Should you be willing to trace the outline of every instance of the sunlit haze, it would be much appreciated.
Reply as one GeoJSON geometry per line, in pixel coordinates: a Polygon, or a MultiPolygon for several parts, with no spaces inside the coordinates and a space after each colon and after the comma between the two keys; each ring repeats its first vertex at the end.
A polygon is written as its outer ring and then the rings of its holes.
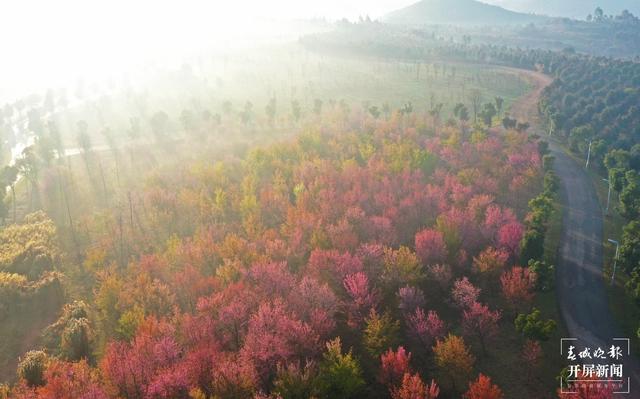
{"type": "Polygon", "coordinates": [[[254,41],[262,37],[286,34],[285,21],[299,18],[355,19],[361,15],[369,15],[375,18],[395,8],[409,4],[408,0],[384,0],[373,3],[362,0],[348,2],[333,0],[318,2],[312,1],[278,0],[273,1],[243,0],[229,2],[197,0],[148,0],[128,1],[64,0],[60,1],[36,0],[6,1],[1,10],[4,16],[0,29],[3,40],[2,82],[0,82],[0,100],[6,100],[22,91],[64,85],[81,77],[86,79],[119,75],[152,60],[156,62],[163,60],[179,61],[180,56],[204,48],[233,46],[242,38],[250,38],[254,41]]]}

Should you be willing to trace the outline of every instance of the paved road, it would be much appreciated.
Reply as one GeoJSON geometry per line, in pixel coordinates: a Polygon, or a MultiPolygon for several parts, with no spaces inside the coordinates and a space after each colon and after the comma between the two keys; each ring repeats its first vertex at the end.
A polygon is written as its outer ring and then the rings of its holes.
{"type": "MultiPolygon", "coordinates": [[[[605,283],[602,274],[603,257],[602,252],[603,236],[603,211],[591,180],[584,168],[584,164],[579,164],[565,153],[556,143],[550,142],[551,153],[556,157],[555,170],[561,181],[561,198],[563,209],[563,227],[557,271],[557,293],[561,314],[566,324],[569,335],[580,339],[581,343],[594,348],[611,346],[613,338],[625,338],[610,313],[605,283]]],[[[513,106],[512,114],[520,119],[531,120],[533,129],[538,129],[538,134],[546,134],[541,131],[537,113],[537,100],[543,88],[551,82],[549,78],[537,73],[528,74],[535,86],[533,91],[513,106]]],[[[631,375],[631,394],[625,397],[640,398],[640,366],[636,359],[625,360],[625,374],[631,375]]]]}

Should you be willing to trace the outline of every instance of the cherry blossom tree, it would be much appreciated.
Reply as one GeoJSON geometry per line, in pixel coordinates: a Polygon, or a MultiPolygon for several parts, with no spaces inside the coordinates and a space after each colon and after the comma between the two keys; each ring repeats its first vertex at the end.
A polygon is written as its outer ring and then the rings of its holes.
{"type": "Polygon", "coordinates": [[[512,222],[499,227],[497,234],[497,246],[508,251],[512,259],[517,259],[520,252],[520,243],[524,234],[524,229],[521,223],[517,222],[512,222]]]}
{"type": "Polygon", "coordinates": [[[410,371],[410,367],[411,353],[406,352],[404,348],[401,346],[394,352],[391,348],[385,353],[381,355],[381,365],[378,380],[381,383],[391,389],[391,388],[399,386],[402,382],[404,375],[410,371]]]}
{"type": "Polygon", "coordinates": [[[424,265],[430,265],[442,262],[446,260],[447,250],[443,234],[439,231],[431,229],[426,229],[417,233],[415,237],[415,243],[416,253],[424,265]]]}
{"type": "Polygon", "coordinates": [[[45,374],[45,385],[37,389],[37,395],[41,398],[67,398],[90,399],[108,399],[107,393],[101,384],[96,370],[91,368],[85,360],[73,363],[54,360],[48,367],[45,374]]]}
{"type": "Polygon", "coordinates": [[[501,313],[498,311],[490,311],[487,306],[477,302],[475,302],[463,312],[462,325],[465,336],[472,337],[477,337],[481,345],[484,354],[486,351],[486,343],[497,335],[499,330],[498,323],[501,317],[501,313]]]}
{"type": "Polygon", "coordinates": [[[501,389],[496,385],[492,383],[490,378],[482,374],[479,374],[478,379],[470,383],[468,391],[463,395],[463,399],[503,399],[504,397],[501,389]]]}
{"type": "Polygon", "coordinates": [[[427,386],[418,374],[405,373],[402,380],[402,384],[397,388],[392,391],[391,399],[436,399],[440,393],[440,389],[432,379],[431,383],[427,386]]]}
{"type": "Polygon", "coordinates": [[[369,311],[377,306],[379,301],[377,292],[369,287],[369,279],[362,271],[354,274],[346,276],[344,280],[344,287],[351,299],[351,300],[347,305],[347,310],[349,322],[350,325],[356,327],[361,325],[369,311]]]}
{"type": "Polygon", "coordinates": [[[525,310],[528,305],[532,302],[535,294],[536,275],[527,268],[517,266],[503,273],[500,279],[502,288],[502,292],[509,305],[516,310],[525,310]]]}
{"type": "Polygon", "coordinates": [[[467,308],[477,301],[481,290],[473,285],[468,279],[467,277],[464,277],[455,281],[451,293],[451,297],[454,305],[461,309],[467,308]]]}
{"type": "Polygon", "coordinates": [[[527,377],[531,378],[531,376],[541,364],[543,353],[542,347],[538,341],[534,340],[527,339],[524,344],[522,350],[521,357],[525,364],[527,368],[527,377]]]}
{"type": "Polygon", "coordinates": [[[446,332],[446,328],[444,323],[435,311],[430,311],[425,314],[424,310],[420,308],[417,308],[414,313],[405,316],[405,321],[410,336],[425,347],[430,347],[438,339],[444,337],[446,332]]]}
{"type": "Polygon", "coordinates": [[[248,330],[241,352],[243,357],[250,360],[255,366],[259,376],[263,382],[269,381],[275,374],[277,365],[282,362],[297,360],[303,360],[316,354],[319,349],[318,337],[307,324],[291,317],[281,300],[277,300],[271,303],[263,303],[255,314],[249,319],[248,330]]]}
{"type": "Polygon", "coordinates": [[[406,286],[400,288],[397,295],[399,302],[399,307],[402,312],[406,314],[412,313],[418,308],[424,307],[425,303],[425,299],[424,294],[419,288],[410,286],[406,286]]]}

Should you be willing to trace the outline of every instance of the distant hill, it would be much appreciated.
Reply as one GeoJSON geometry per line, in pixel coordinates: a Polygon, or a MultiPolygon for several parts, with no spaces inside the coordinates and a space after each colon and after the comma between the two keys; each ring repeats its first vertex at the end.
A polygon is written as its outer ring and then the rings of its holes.
{"type": "Polygon", "coordinates": [[[526,24],[532,22],[540,22],[548,19],[542,16],[511,11],[498,6],[488,4],[474,0],[422,0],[422,1],[388,14],[382,20],[391,24],[399,24],[411,26],[417,26],[431,24],[476,26],[481,25],[493,25],[526,24]]]}
{"type": "Polygon", "coordinates": [[[640,14],[640,0],[485,0],[486,2],[507,8],[507,9],[522,12],[542,14],[553,16],[585,19],[588,14],[592,14],[598,6],[602,8],[607,15],[619,15],[621,11],[626,9],[637,16],[640,14]]]}

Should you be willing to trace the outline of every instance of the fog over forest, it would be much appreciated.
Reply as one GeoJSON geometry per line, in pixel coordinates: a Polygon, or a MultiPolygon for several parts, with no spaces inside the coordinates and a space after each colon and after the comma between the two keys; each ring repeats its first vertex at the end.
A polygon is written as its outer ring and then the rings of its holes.
{"type": "Polygon", "coordinates": [[[492,0],[272,1],[240,0],[225,3],[200,0],[81,1],[7,0],[2,5],[3,60],[0,64],[0,399],[370,399],[605,399],[640,396],[640,10],[636,1],[492,0]]]}

